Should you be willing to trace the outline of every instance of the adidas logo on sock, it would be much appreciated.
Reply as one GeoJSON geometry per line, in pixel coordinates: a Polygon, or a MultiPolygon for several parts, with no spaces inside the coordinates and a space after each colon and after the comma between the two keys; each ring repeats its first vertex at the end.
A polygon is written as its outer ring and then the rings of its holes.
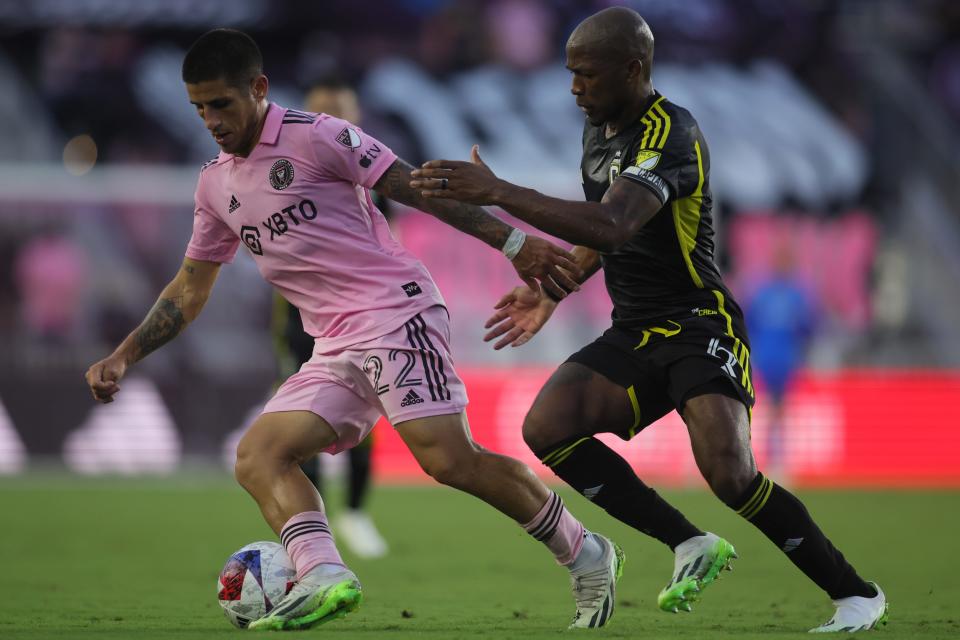
{"type": "Polygon", "coordinates": [[[241,204],[235,195],[231,195],[231,198],[228,210],[229,213],[232,213],[241,206],[241,204]]]}
{"type": "Polygon", "coordinates": [[[597,486],[586,489],[582,492],[585,498],[591,501],[597,496],[604,486],[603,484],[597,486]]]}
{"type": "Polygon", "coordinates": [[[794,550],[800,546],[804,539],[803,536],[799,538],[791,538],[786,540],[784,545],[782,549],[786,554],[794,550]]]}
{"type": "Polygon", "coordinates": [[[401,402],[401,407],[405,407],[417,404],[425,402],[415,391],[411,389],[406,395],[401,402]]]}

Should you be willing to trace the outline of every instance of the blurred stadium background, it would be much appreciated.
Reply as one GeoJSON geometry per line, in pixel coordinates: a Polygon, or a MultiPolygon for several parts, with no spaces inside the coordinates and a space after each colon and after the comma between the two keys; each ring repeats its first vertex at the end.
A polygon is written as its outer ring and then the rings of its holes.
{"type": "MultiPolygon", "coordinates": [[[[464,159],[475,141],[498,174],[557,196],[581,198],[578,170],[582,116],[570,97],[562,50],[567,34],[583,17],[612,3],[568,0],[397,0],[392,2],[229,0],[0,0],[0,301],[0,475],[59,465],[79,474],[171,474],[195,464],[227,469],[238,432],[269,394],[276,370],[269,333],[271,293],[244,252],[228,267],[201,317],[184,335],[134,369],[115,405],[95,406],[83,382],[83,372],[139,322],[180,262],[192,224],[192,199],[199,166],[218,151],[188,102],[178,73],[183,52],[200,33],[219,25],[249,31],[262,47],[273,100],[297,108],[312,80],[334,73],[357,85],[364,113],[363,127],[413,162],[439,157],[464,159]]],[[[798,486],[960,486],[960,155],[960,4],[952,0],[635,0],[627,3],[645,16],[656,34],[655,87],[698,117],[711,148],[723,270],[744,305],[785,256],[815,304],[815,329],[802,374],[787,396],[784,452],[778,471],[798,486]]],[[[519,424],[538,387],[555,365],[607,326],[610,308],[599,276],[557,314],[546,331],[527,347],[498,354],[481,341],[483,319],[516,278],[501,256],[423,214],[392,208],[394,232],[430,267],[450,306],[457,358],[471,393],[470,417],[479,442],[536,464],[520,439],[519,424]]],[[[674,486],[700,485],[682,424],[673,415],[621,450],[651,481],[674,486]]],[[[378,482],[419,478],[419,470],[388,427],[377,432],[375,470],[378,482]]],[[[761,385],[753,435],[763,464],[770,413],[761,385]]]]}

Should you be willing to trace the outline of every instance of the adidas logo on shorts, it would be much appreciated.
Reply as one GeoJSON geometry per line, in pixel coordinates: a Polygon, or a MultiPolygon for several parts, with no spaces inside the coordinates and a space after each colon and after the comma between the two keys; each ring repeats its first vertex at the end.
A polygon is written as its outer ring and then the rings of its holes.
{"type": "Polygon", "coordinates": [[[415,391],[411,389],[406,395],[401,402],[401,407],[407,407],[416,404],[423,403],[424,401],[415,391]]]}

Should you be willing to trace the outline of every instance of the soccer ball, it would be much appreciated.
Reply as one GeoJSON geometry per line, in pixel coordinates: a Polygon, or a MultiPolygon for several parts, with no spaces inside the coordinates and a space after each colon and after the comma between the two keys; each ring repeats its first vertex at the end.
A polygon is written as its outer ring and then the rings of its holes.
{"type": "Polygon", "coordinates": [[[230,556],[220,574],[217,585],[219,602],[228,620],[237,628],[246,628],[250,622],[267,614],[290,590],[296,580],[296,570],[284,547],[276,542],[261,541],[248,544],[230,556]]]}

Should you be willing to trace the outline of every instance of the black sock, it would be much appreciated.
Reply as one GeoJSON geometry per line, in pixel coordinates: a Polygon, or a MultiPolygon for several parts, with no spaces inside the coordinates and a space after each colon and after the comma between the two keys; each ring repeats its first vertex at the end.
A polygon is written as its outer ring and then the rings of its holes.
{"type": "Polygon", "coordinates": [[[370,478],[372,447],[361,444],[349,450],[349,471],[348,504],[349,508],[355,510],[361,509],[365,499],[370,478]]]}
{"type": "Polygon", "coordinates": [[[763,532],[772,542],[778,546],[797,567],[833,599],[854,596],[874,597],[876,591],[862,579],[818,527],[800,500],[759,473],[737,502],[729,506],[763,532]]]}
{"type": "Polygon", "coordinates": [[[680,513],[640,480],[624,459],[597,439],[590,437],[578,437],[561,442],[535,454],[565,482],[620,521],[663,542],[672,549],[685,540],[703,534],[680,513]]]}
{"type": "Polygon", "coordinates": [[[301,464],[301,469],[310,481],[318,490],[323,495],[322,484],[322,475],[319,457],[313,457],[301,464]]]}

